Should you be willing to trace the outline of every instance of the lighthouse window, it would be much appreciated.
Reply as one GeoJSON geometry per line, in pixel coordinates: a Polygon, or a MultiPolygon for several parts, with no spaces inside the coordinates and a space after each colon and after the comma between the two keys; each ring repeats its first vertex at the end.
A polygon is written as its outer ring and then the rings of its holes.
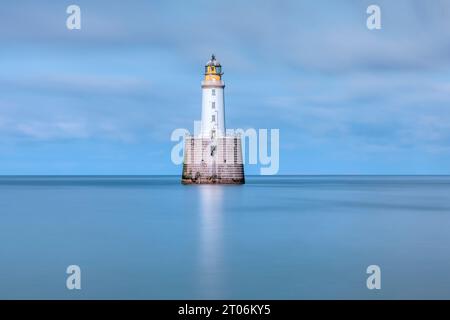
{"type": "Polygon", "coordinates": [[[215,109],[215,102],[212,102],[212,109],[215,109]]]}
{"type": "Polygon", "coordinates": [[[212,121],[215,122],[215,115],[212,115],[212,121]]]}
{"type": "Polygon", "coordinates": [[[212,89],[212,96],[215,96],[216,94],[216,93],[215,89],[212,89]]]}

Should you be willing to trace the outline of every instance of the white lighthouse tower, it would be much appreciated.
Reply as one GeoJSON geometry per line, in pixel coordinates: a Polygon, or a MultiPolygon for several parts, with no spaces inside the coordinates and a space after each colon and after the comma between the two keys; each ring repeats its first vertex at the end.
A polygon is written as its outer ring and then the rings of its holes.
{"type": "Polygon", "coordinates": [[[241,143],[241,137],[237,135],[227,135],[225,124],[224,89],[225,86],[222,80],[222,68],[220,64],[216,59],[214,54],[205,66],[204,78],[202,82],[202,97],[201,130],[198,136],[185,136],[184,157],[182,180],[182,184],[244,184],[245,182],[241,143]]]}
{"type": "Polygon", "coordinates": [[[222,68],[220,64],[213,54],[211,58],[207,63],[205,67],[205,77],[202,83],[202,119],[201,121],[202,125],[201,134],[203,138],[209,138],[213,139],[225,136],[226,131],[225,126],[224,92],[224,83],[222,80],[222,68]]]}

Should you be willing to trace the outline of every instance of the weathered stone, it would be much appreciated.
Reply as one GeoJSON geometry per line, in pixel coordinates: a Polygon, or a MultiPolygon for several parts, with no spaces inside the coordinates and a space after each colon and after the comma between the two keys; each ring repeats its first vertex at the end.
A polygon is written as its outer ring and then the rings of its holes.
{"type": "Polygon", "coordinates": [[[198,138],[189,136],[185,138],[184,159],[182,178],[182,184],[245,184],[244,169],[242,155],[241,138],[238,136],[229,136],[212,139],[198,138]]]}

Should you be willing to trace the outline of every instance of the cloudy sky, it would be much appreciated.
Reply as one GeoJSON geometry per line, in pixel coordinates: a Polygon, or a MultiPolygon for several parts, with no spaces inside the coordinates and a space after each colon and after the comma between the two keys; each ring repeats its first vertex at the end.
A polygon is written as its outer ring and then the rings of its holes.
{"type": "MultiPolygon", "coordinates": [[[[181,167],[171,163],[170,152],[175,143],[169,138],[175,128],[193,129],[193,120],[200,119],[201,103],[200,83],[204,64],[214,52],[223,65],[226,90],[227,126],[233,128],[280,128],[280,174],[450,174],[450,0],[353,1],[312,0],[274,1],[211,0],[203,1],[83,1],[10,1],[0,0],[0,174],[181,174],[181,167]],[[82,30],[69,31],[66,27],[66,7],[71,4],[80,5],[82,14],[82,30]],[[366,10],[369,4],[378,4],[382,11],[382,30],[371,31],[366,28],[366,10]]],[[[259,174],[259,165],[246,166],[247,173],[259,174]]]]}

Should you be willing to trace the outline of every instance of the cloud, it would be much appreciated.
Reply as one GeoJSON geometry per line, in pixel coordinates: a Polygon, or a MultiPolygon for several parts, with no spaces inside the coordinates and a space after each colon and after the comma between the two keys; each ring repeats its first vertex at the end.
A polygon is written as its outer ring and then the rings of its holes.
{"type": "Polygon", "coordinates": [[[72,94],[107,95],[111,94],[132,96],[138,94],[147,94],[150,90],[151,84],[143,79],[135,77],[99,76],[92,74],[87,74],[77,75],[60,73],[62,74],[45,74],[38,76],[24,76],[12,78],[0,78],[0,86],[2,91],[9,91],[14,90],[31,92],[44,92],[56,94],[72,94]]]}
{"type": "Polygon", "coordinates": [[[65,138],[69,137],[74,138],[85,138],[89,137],[89,135],[84,124],[75,122],[54,122],[50,124],[37,122],[30,123],[21,123],[17,124],[17,131],[22,134],[26,136],[40,140],[45,140],[57,138],[65,138]]]}
{"type": "Polygon", "coordinates": [[[360,149],[372,149],[376,146],[377,150],[419,148],[425,151],[431,149],[448,152],[450,137],[450,108],[450,95],[446,93],[447,86],[444,82],[435,87],[433,76],[419,75],[409,75],[407,79],[402,75],[371,75],[362,74],[349,77],[340,77],[331,82],[327,82],[328,90],[323,94],[322,81],[310,83],[306,90],[303,85],[293,94],[265,100],[272,108],[276,108],[283,119],[292,129],[296,128],[298,136],[317,140],[348,144],[353,144],[360,149]],[[302,94],[305,90],[309,93],[302,94]]]}
{"type": "MultiPolygon", "coordinates": [[[[411,150],[411,155],[437,151],[448,156],[450,141],[450,78],[450,2],[438,0],[430,4],[417,0],[377,1],[382,10],[382,31],[369,31],[366,27],[366,8],[372,1],[210,1],[174,1],[160,2],[138,1],[128,4],[117,1],[80,1],[83,22],[81,32],[70,32],[65,27],[65,4],[52,1],[25,1],[19,6],[13,2],[5,3],[0,14],[0,38],[2,49],[0,53],[0,133],[2,141],[53,141],[68,140],[130,143],[143,142],[158,146],[169,143],[170,132],[179,127],[192,129],[192,121],[200,118],[201,95],[199,84],[204,63],[212,52],[216,53],[224,66],[226,84],[227,124],[232,127],[281,128],[282,143],[295,151],[307,144],[316,144],[321,154],[345,148],[349,153],[372,152],[391,154],[393,150],[411,150]]],[[[284,159],[294,159],[296,154],[287,154],[284,159]]]]}

